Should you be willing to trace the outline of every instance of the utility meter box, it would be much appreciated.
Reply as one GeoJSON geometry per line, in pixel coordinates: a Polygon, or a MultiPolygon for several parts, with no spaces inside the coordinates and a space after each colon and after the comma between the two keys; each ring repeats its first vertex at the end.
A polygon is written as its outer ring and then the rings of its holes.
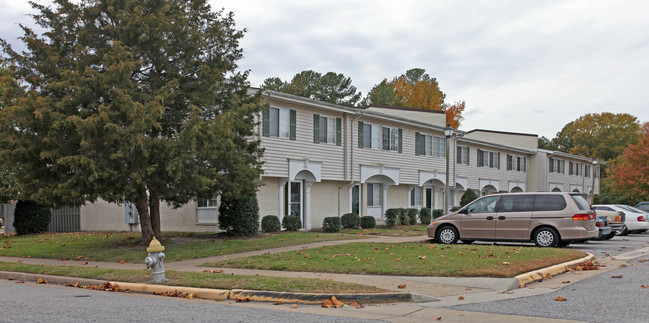
{"type": "Polygon", "coordinates": [[[127,202],[124,207],[125,213],[125,223],[128,224],[138,224],[138,220],[139,218],[138,214],[137,209],[134,203],[128,202],[127,202]]]}

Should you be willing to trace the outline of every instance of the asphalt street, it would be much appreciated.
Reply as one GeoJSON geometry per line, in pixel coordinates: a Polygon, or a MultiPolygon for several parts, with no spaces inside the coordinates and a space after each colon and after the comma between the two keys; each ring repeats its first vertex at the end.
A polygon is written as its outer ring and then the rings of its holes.
{"type": "Polygon", "coordinates": [[[212,301],[187,299],[97,291],[58,286],[38,285],[27,283],[19,284],[14,281],[4,281],[0,282],[0,299],[1,309],[0,322],[265,322],[301,322],[370,322],[361,320],[310,314],[296,312],[256,308],[247,306],[233,306],[219,304],[212,301]]]}
{"type": "MultiPolygon", "coordinates": [[[[508,314],[592,322],[647,322],[649,313],[649,257],[644,256],[629,261],[618,268],[569,285],[554,292],[548,294],[498,301],[448,307],[446,309],[489,313],[508,314]],[[566,298],[566,301],[556,301],[558,297],[566,298]]],[[[616,237],[609,241],[595,241],[582,245],[572,245],[571,247],[589,252],[599,257],[607,255],[614,258],[630,251],[649,246],[649,234],[644,233],[622,237],[616,237]]],[[[553,278],[561,279],[561,276],[553,278]]]]}

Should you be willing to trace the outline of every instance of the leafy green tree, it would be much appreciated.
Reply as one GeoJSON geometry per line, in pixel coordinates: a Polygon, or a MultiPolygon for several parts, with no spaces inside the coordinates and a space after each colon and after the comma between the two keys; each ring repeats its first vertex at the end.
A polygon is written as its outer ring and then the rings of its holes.
{"type": "Polygon", "coordinates": [[[21,198],[47,204],[76,205],[102,198],[111,202],[133,201],[138,209],[144,243],[160,233],[160,201],[179,206],[196,197],[212,198],[217,193],[227,198],[254,194],[260,172],[261,148],[252,138],[256,115],[263,106],[260,95],[248,96],[247,72],[237,72],[237,61],[243,56],[239,44],[244,32],[236,29],[233,14],[212,10],[206,0],[90,0],[86,1],[54,0],[54,8],[31,3],[38,13],[32,17],[44,32],[41,36],[23,26],[26,51],[18,54],[4,39],[0,41],[10,67],[2,78],[3,91],[0,95],[0,169],[11,171],[21,198]]]}
{"type": "Polygon", "coordinates": [[[640,131],[640,124],[635,116],[625,113],[613,113],[606,112],[599,114],[595,113],[583,115],[576,120],[569,123],[560,131],[552,141],[552,145],[558,150],[578,155],[592,157],[596,157],[601,160],[610,161],[622,154],[627,145],[636,143],[639,137],[640,131]]]}
{"type": "Polygon", "coordinates": [[[538,138],[538,148],[543,149],[552,150],[556,150],[557,148],[552,141],[552,140],[544,136],[538,138]]]}
{"type": "Polygon", "coordinates": [[[281,92],[318,100],[335,104],[347,106],[356,106],[360,102],[362,94],[358,92],[356,87],[352,85],[351,78],[346,77],[342,74],[337,74],[333,72],[329,72],[323,75],[320,73],[310,70],[306,70],[296,74],[290,82],[286,82],[277,77],[267,78],[263,83],[262,88],[281,92]]]}

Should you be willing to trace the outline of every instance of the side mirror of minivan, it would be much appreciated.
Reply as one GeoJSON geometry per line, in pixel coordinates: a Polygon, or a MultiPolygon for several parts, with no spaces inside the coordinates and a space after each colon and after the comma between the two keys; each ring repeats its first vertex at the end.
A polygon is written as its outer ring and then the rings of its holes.
{"type": "Polygon", "coordinates": [[[458,214],[467,214],[469,213],[468,208],[463,208],[465,209],[461,209],[459,212],[458,210],[458,214]]]}

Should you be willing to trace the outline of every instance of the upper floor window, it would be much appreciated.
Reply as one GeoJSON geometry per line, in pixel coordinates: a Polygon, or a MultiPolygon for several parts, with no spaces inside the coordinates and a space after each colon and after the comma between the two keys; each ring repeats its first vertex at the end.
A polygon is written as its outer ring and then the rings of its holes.
{"type": "Polygon", "coordinates": [[[358,148],[364,148],[381,149],[386,150],[402,152],[402,129],[390,127],[381,127],[377,125],[365,123],[360,121],[358,123],[358,148]]]}
{"type": "Polygon", "coordinates": [[[438,157],[445,158],[446,156],[446,138],[437,136],[433,136],[433,157],[438,157]]]}
{"type": "Polygon", "coordinates": [[[590,165],[585,164],[584,167],[584,177],[590,177],[590,165]]]}
{"type": "Polygon", "coordinates": [[[478,149],[478,159],[477,166],[480,167],[484,167],[495,168],[500,169],[500,154],[499,152],[495,152],[478,149]]]}
{"type": "Polygon", "coordinates": [[[416,135],[416,142],[415,140],[416,148],[416,155],[421,155],[430,156],[432,155],[433,147],[433,136],[417,132],[416,135]]]}
{"type": "Polygon", "coordinates": [[[574,162],[570,161],[569,164],[569,175],[577,175],[577,176],[581,175],[581,170],[582,164],[577,162],[574,162]]]}
{"type": "Polygon", "coordinates": [[[314,143],[325,143],[330,144],[341,145],[341,118],[330,117],[322,116],[318,114],[313,114],[314,120],[314,143]]]}
{"type": "Polygon", "coordinates": [[[366,123],[359,121],[358,126],[358,140],[359,148],[365,148],[380,149],[381,141],[381,136],[380,127],[376,125],[366,123]]]}
{"type": "Polygon", "coordinates": [[[263,130],[263,136],[271,137],[288,138],[292,140],[296,140],[296,110],[274,107],[266,107],[263,111],[263,118],[262,122],[263,130]]]}
{"type": "Polygon", "coordinates": [[[561,160],[553,158],[549,158],[549,172],[553,172],[565,174],[565,160],[561,160]]]}
{"type": "Polygon", "coordinates": [[[507,170],[510,171],[517,171],[526,172],[526,157],[515,156],[507,154],[507,170]]]}
{"type": "Polygon", "coordinates": [[[383,137],[383,142],[382,149],[385,150],[396,151],[400,151],[400,143],[401,139],[400,137],[401,129],[396,128],[392,127],[382,127],[383,137]]]}
{"type": "Polygon", "coordinates": [[[470,147],[458,146],[457,149],[457,158],[456,163],[459,164],[469,165],[469,157],[470,147]]]}

